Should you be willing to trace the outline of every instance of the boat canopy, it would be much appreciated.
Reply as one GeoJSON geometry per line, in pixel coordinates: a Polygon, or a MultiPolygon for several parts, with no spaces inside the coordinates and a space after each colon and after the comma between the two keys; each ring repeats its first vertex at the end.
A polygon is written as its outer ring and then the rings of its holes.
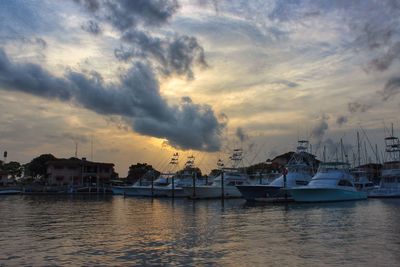
{"type": "Polygon", "coordinates": [[[349,170],[350,166],[350,164],[345,162],[323,162],[325,163],[321,163],[319,166],[318,172],[324,172],[332,170],[349,170]]]}

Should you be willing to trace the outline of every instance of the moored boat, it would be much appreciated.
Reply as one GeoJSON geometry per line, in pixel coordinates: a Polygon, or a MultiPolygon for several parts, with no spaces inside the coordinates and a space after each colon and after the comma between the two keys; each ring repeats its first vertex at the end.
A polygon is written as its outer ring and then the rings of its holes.
{"type": "Polygon", "coordinates": [[[368,192],[368,196],[372,198],[400,198],[400,143],[399,138],[393,135],[393,126],[391,136],[385,138],[385,143],[386,147],[385,151],[387,156],[389,160],[383,163],[383,167],[380,180],[379,187],[368,192]]]}
{"type": "Polygon", "coordinates": [[[242,156],[243,152],[242,149],[234,149],[233,153],[230,159],[232,162],[232,167],[226,169],[220,159],[217,164],[221,171],[221,173],[215,178],[211,185],[201,185],[194,187],[183,187],[183,190],[188,194],[190,198],[201,199],[226,198],[240,198],[242,193],[235,187],[238,185],[249,184],[247,174],[240,171],[238,166],[242,161],[242,156]]]}
{"type": "Polygon", "coordinates": [[[291,195],[286,191],[282,189],[305,185],[310,181],[314,172],[314,167],[312,161],[314,161],[315,156],[308,153],[308,141],[304,140],[299,140],[296,151],[290,159],[284,171],[288,173],[280,176],[267,185],[260,184],[240,185],[236,186],[243,196],[247,201],[264,202],[286,200],[291,200],[291,195]]]}
{"type": "Polygon", "coordinates": [[[354,186],[352,181],[353,179],[349,171],[349,164],[342,162],[329,162],[327,163],[321,163],[317,172],[307,186],[304,186],[288,189],[288,191],[296,202],[324,202],[337,201],[358,200],[367,199],[367,192],[363,191],[358,191],[354,186]]]}

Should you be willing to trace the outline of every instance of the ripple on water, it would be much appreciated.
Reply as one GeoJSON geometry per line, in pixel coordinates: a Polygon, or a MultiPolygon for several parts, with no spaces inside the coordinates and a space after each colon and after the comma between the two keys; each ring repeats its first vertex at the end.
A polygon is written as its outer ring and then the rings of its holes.
{"type": "Polygon", "coordinates": [[[399,266],[400,236],[400,200],[374,200],[323,204],[257,205],[248,204],[241,200],[228,200],[222,205],[220,201],[200,201],[136,198],[127,198],[106,196],[8,196],[0,198],[0,265],[161,265],[194,266],[204,265],[255,266],[399,266]]]}

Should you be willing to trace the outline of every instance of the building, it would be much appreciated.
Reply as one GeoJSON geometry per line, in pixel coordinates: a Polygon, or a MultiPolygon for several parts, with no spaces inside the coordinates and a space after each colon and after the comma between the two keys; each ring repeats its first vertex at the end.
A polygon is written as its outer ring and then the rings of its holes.
{"type": "Polygon", "coordinates": [[[86,158],[79,159],[77,158],[71,158],[69,159],[59,159],[48,161],[46,164],[47,169],[48,183],[52,185],[63,185],[86,186],[94,186],[98,185],[101,186],[108,183],[117,176],[114,170],[114,163],[104,163],[87,161],[86,158]]]}

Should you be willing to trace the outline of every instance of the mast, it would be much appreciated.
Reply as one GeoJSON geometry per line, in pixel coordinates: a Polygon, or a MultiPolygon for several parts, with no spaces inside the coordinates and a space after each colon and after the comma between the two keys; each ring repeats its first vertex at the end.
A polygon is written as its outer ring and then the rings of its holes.
{"type": "Polygon", "coordinates": [[[340,141],[341,149],[341,161],[344,162],[344,156],[343,145],[343,141],[341,137],[340,141]]]}
{"type": "Polygon", "coordinates": [[[360,153],[361,155],[360,148],[360,142],[359,133],[357,130],[357,152],[358,162],[358,166],[362,165],[361,164],[361,157],[360,153]]]}
{"type": "Polygon", "coordinates": [[[323,151],[323,161],[326,162],[326,147],[324,144],[323,151]]]}
{"type": "Polygon", "coordinates": [[[367,151],[366,142],[364,142],[364,146],[365,156],[365,164],[369,163],[368,162],[368,156],[367,151]]]}

